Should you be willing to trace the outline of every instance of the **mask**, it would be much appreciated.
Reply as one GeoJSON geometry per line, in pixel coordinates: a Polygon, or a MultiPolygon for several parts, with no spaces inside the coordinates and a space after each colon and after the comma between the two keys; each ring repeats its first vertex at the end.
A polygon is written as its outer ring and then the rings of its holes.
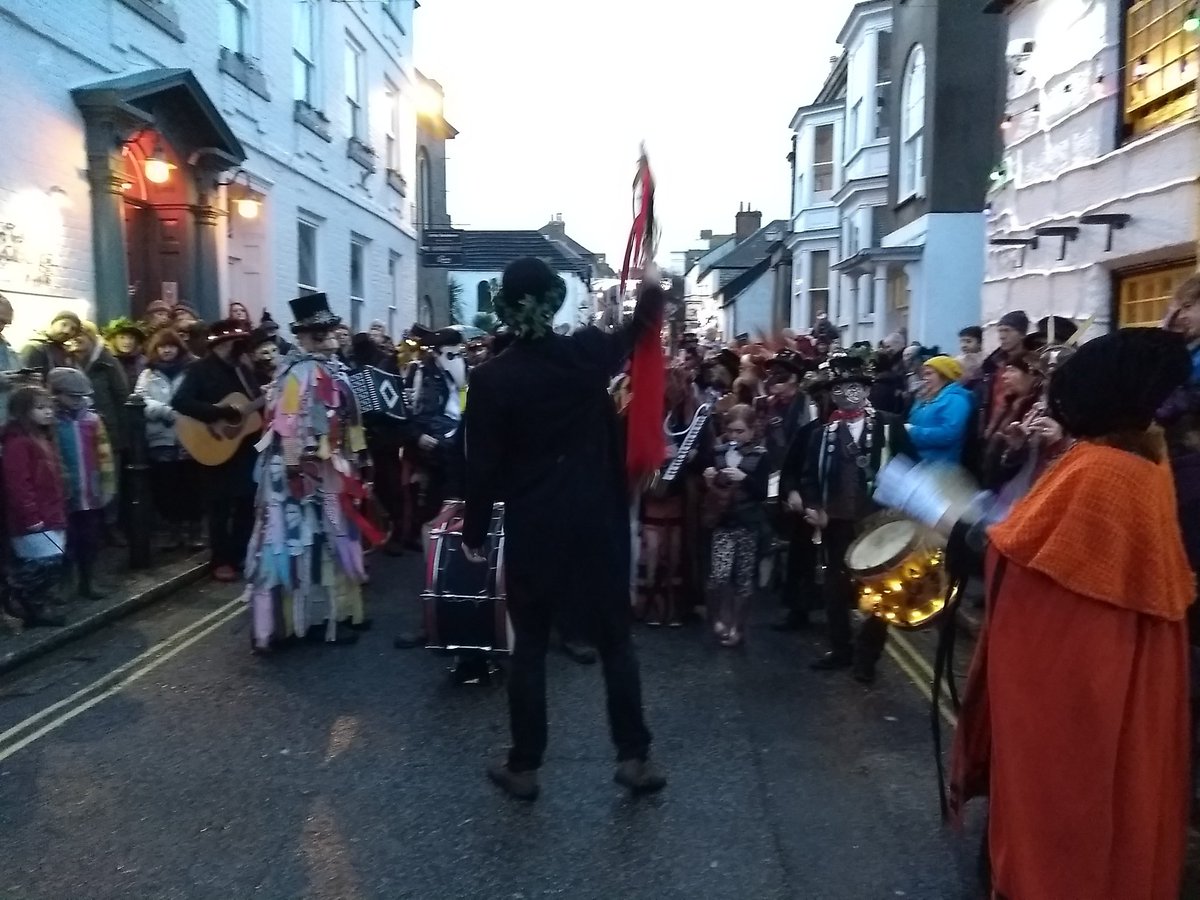
{"type": "Polygon", "coordinates": [[[833,386],[831,390],[831,396],[836,407],[843,412],[850,412],[862,410],[866,405],[868,398],[867,386],[854,382],[847,382],[833,386]]]}
{"type": "Polygon", "coordinates": [[[464,349],[461,345],[438,348],[436,359],[437,365],[449,375],[454,384],[458,388],[465,386],[467,373],[464,349]]]}

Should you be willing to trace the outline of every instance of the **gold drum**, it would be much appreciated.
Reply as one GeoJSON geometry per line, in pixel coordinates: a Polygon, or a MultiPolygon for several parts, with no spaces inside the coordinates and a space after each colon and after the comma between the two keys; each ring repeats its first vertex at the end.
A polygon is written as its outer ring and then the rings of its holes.
{"type": "Polygon", "coordinates": [[[945,568],[944,544],[937,534],[910,520],[891,520],[870,528],[857,538],[847,552],[845,562],[850,573],[858,585],[859,608],[865,613],[876,616],[899,629],[919,630],[932,624],[945,609],[949,584],[945,568]]]}

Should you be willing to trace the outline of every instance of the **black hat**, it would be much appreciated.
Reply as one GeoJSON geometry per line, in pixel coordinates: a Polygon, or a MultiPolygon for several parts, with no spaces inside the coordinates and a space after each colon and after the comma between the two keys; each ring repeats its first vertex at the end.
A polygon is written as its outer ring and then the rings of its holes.
{"type": "Polygon", "coordinates": [[[309,294],[289,301],[294,320],[290,329],[296,333],[318,330],[325,331],[341,326],[341,319],[330,310],[326,293],[309,294]]]}
{"type": "Polygon", "coordinates": [[[1151,425],[1157,412],[1171,393],[1186,382],[1191,374],[1191,363],[1184,336],[1154,328],[1124,328],[1085,343],[1057,367],[1049,382],[1049,403],[1052,415],[1071,436],[1078,438],[1095,438],[1128,431],[1143,431],[1151,425]]]}
{"type": "Polygon", "coordinates": [[[812,368],[808,361],[794,351],[785,349],[780,351],[773,357],[767,360],[766,367],[771,375],[788,377],[792,376],[801,377],[812,368]]]}
{"type": "Polygon", "coordinates": [[[1032,337],[1041,339],[1039,346],[1049,344],[1060,345],[1074,337],[1078,330],[1078,326],[1072,319],[1056,315],[1044,317],[1038,321],[1032,337]],[[1051,339],[1051,327],[1053,327],[1053,335],[1051,339]]]}
{"type": "Polygon", "coordinates": [[[277,332],[279,328],[278,324],[273,318],[270,312],[264,310],[259,327],[272,333],[277,332]]]}
{"type": "Polygon", "coordinates": [[[248,345],[249,349],[254,350],[265,344],[275,342],[275,334],[271,331],[261,325],[251,330],[248,337],[248,345]]]}
{"type": "Polygon", "coordinates": [[[737,378],[740,373],[741,367],[741,361],[739,356],[732,350],[727,348],[722,350],[715,356],[715,363],[725,369],[729,374],[731,381],[737,378]]]}
{"type": "Polygon", "coordinates": [[[831,356],[827,362],[830,386],[847,383],[857,383],[869,386],[873,383],[873,375],[864,356],[859,354],[845,353],[839,353],[831,356]]]}
{"type": "Polygon", "coordinates": [[[233,319],[223,319],[208,325],[207,345],[211,347],[224,342],[249,337],[250,329],[244,322],[233,319]]]}
{"type": "Polygon", "coordinates": [[[965,327],[959,331],[958,336],[961,338],[972,338],[982,342],[983,338],[983,330],[981,326],[975,325],[965,327]]]}
{"type": "Polygon", "coordinates": [[[1023,334],[1028,331],[1029,321],[1027,314],[1022,310],[1014,310],[1003,315],[998,322],[998,327],[1009,327],[1023,334]]]}
{"type": "Polygon", "coordinates": [[[452,327],[447,327],[436,330],[432,330],[420,324],[414,324],[408,336],[423,347],[434,349],[443,347],[460,345],[464,343],[462,332],[452,327]]]}

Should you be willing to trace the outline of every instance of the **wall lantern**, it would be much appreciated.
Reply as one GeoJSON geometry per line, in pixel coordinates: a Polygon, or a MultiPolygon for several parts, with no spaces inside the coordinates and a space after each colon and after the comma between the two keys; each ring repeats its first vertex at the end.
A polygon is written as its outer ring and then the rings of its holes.
{"type": "Polygon", "coordinates": [[[166,159],[163,150],[161,143],[157,143],[153,152],[144,162],[144,172],[148,181],[157,184],[164,184],[170,179],[170,175],[175,166],[166,159]]]}
{"type": "Polygon", "coordinates": [[[227,188],[227,198],[240,219],[255,220],[261,215],[262,203],[258,196],[250,186],[249,177],[245,171],[239,168],[229,180],[218,182],[227,188]],[[244,184],[237,184],[240,178],[244,184]]]}
{"type": "Polygon", "coordinates": [[[1195,32],[1200,31],[1200,9],[1193,8],[1188,12],[1183,25],[1184,30],[1190,32],[1195,32]]]}

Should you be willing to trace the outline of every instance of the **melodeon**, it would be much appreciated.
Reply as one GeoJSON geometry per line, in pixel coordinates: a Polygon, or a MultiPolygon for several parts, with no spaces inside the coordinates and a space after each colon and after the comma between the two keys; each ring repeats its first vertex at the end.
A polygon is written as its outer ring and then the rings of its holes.
{"type": "Polygon", "coordinates": [[[373,366],[366,366],[348,375],[348,380],[364,417],[371,416],[383,416],[398,421],[407,421],[410,417],[410,410],[403,379],[399,376],[392,374],[373,366]]]}
{"type": "Polygon", "coordinates": [[[504,570],[504,504],[495,504],[485,547],[486,564],[473,564],[463,554],[462,532],[464,509],[463,501],[447,501],[439,516],[431,524],[426,555],[426,588],[422,595],[428,649],[450,653],[477,651],[495,655],[508,655],[512,648],[512,630],[508,619],[504,570]]]}

